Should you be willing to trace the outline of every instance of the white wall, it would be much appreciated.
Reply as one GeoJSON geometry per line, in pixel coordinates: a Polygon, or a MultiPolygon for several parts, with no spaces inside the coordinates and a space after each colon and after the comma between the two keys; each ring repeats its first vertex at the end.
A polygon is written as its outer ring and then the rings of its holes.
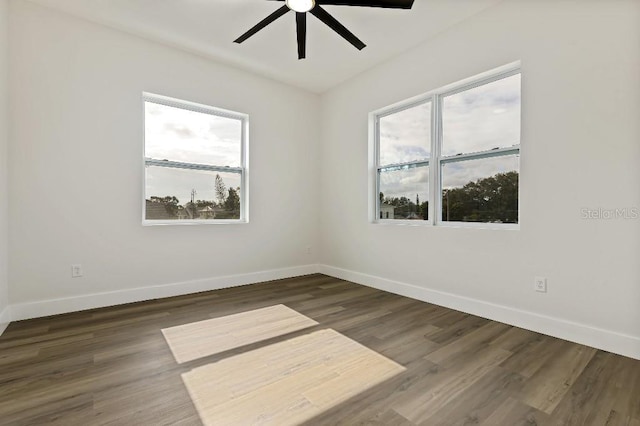
{"type": "Polygon", "coordinates": [[[9,135],[8,120],[8,41],[9,36],[8,19],[8,0],[0,0],[0,335],[4,330],[9,320],[8,305],[8,174],[7,170],[8,140],[9,135]]]}
{"type": "Polygon", "coordinates": [[[317,164],[319,96],[312,94],[120,32],[21,1],[11,2],[11,118],[12,122],[10,212],[10,297],[15,319],[140,298],[199,290],[305,272],[317,259],[319,169],[317,164]],[[141,227],[142,183],[142,120],[141,97],[143,90],[250,114],[250,224],[141,227]],[[71,279],[70,264],[83,264],[84,278],[71,279]],[[144,291],[137,288],[185,282],[182,286],[144,291]],[[104,292],[124,292],[97,297],[82,297],[104,292]]]}
{"type": "MultiPolygon", "coordinates": [[[[335,88],[320,99],[315,95],[21,1],[11,1],[10,74],[11,123],[9,216],[10,300],[15,319],[77,309],[308,272],[320,261],[325,272],[627,354],[640,358],[640,220],[581,220],[581,208],[639,207],[640,109],[640,3],[634,0],[553,1],[507,0],[430,41],[335,88]],[[368,222],[367,112],[516,60],[523,61],[523,103],[520,231],[502,231],[374,225],[368,222]],[[144,90],[251,114],[251,223],[247,225],[175,227],[141,227],[140,222],[142,169],[140,163],[142,137],[140,95],[144,90]],[[533,276],[549,277],[549,294],[532,292],[533,276]],[[70,279],[70,264],[83,263],[85,278],[70,279]]],[[[7,137],[0,134],[0,161],[7,137]]],[[[0,176],[0,197],[8,179],[0,176]]],[[[5,66],[0,58],[0,90],[5,66]]],[[[0,229],[7,225],[0,208],[0,229]]],[[[6,240],[0,230],[0,252],[6,240]]]]}
{"type": "Polygon", "coordinates": [[[640,357],[640,220],[581,220],[581,208],[640,208],[640,119],[640,2],[633,0],[583,0],[543,2],[528,0],[508,0],[451,29],[432,40],[331,90],[323,96],[322,179],[322,261],[325,272],[457,307],[564,337],[640,357]],[[367,115],[370,111],[520,59],[523,73],[521,192],[521,230],[501,231],[455,228],[374,225],[368,222],[367,115]],[[532,289],[534,276],[548,276],[549,294],[535,293],[532,289]]]}

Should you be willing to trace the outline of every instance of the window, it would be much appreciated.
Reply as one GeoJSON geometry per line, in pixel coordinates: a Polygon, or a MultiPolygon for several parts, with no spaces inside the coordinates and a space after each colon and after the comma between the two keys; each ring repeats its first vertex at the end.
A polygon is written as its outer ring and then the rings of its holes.
{"type": "Polygon", "coordinates": [[[246,173],[248,116],[242,114],[156,95],[144,94],[144,129],[145,133],[144,154],[144,187],[143,224],[177,224],[222,223],[247,221],[247,178],[246,173]]]}
{"type": "Polygon", "coordinates": [[[453,224],[461,226],[516,227],[519,221],[518,195],[519,183],[521,77],[519,69],[512,66],[480,77],[450,86],[373,113],[373,152],[375,180],[375,222],[425,223],[435,225],[453,224]]]}

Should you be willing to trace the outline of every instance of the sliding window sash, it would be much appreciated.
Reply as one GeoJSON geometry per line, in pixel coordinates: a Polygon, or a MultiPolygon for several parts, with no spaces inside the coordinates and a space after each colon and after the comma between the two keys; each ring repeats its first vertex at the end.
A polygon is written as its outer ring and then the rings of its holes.
{"type": "Polygon", "coordinates": [[[145,166],[151,166],[173,168],[181,169],[196,170],[230,173],[243,174],[243,168],[239,167],[218,166],[190,163],[185,163],[166,160],[160,160],[148,158],[145,158],[145,166]]]}
{"type": "Polygon", "coordinates": [[[490,150],[474,153],[458,154],[458,155],[443,157],[440,159],[440,163],[442,164],[465,161],[470,160],[475,160],[496,157],[514,155],[518,155],[520,151],[520,145],[515,145],[512,147],[502,148],[498,148],[490,150]]]}

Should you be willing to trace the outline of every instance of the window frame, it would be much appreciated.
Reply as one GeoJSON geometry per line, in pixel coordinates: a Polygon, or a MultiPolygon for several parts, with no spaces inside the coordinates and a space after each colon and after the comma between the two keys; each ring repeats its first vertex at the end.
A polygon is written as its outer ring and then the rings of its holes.
{"type": "MultiPolygon", "coordinates": [[[[518,186],[518,223],[465,222],[459,221],[447,221],[442,219],[442,165],[489,158],[516,155],[520,156],[522,139],[522,125],[520,125],[520,142],[512,146],[476,152],[445,156],[441,155],[443,139],[443,98],[473,89],[490,83],[522,73],[520,62],[515,62],[434,90],[374,111],[369,114],[370,132],[370,186],[374,189],[370,199],[370,217],[372,223],[386,225],[392,224],[400,225],[450,227],[459,228],[474,228],[508,230],[519,230],[521,222],[520,213],[520,182],[518,186]],[[429,160],[380,166],[380,119],[426,102],[431,102],[431,143],[429,160]],[[429,220],[381,219],[378,212],[381,212],[380,193],[380,171],[391,167],[407,165],[413,163],[426,163],[429,168],[429,220]]],[[[518,173],[521,174],[519,165],[518,173]]]]}
{"type": "Polygon", "coordinates": [[[233,111],[170,97],[147,92],[142,92],[142,131],[143,135],[142,158],[142,226],[197,225],[242,224],[249,222],[249,189],[248,162],[249,140],[249,118],[248,114],[233,111]],[[237,120],[241,122],[240,159],[240,167],[229,167],[210,164],[186,163],[147,158],[146,153],[146,102],[177,108],[184,110],[237,120]],[[185,170],[197,170],[240,174],[240,217],[236,219],[191,219],[169,220],[146,220],[146,166],[174,168],[185,170]]]}
{"type": "Polygon", "coordinates": [[[381,211],[379,196],[380,192],[380,174],[383,169],[387,169],[390,171],[394,169],[398,170],[422,167],[426,166],[429,170],[429,219],[420,221],[407,219],[401,220],[381,218],[374,221],[378,222],[403,224],[414,224],[414,222],[419,222],[423,224],[431,224],[433,218],[431,210],[431,171],[433,156],[434,122],[433,120],[435,107],[432,96],[420,96],[411,99],[406,102],[397,104],[379,111],[373,118],[375,123],[374,128],[375,141],[374,148],[376,200],[376,211],[381,211]],[[382,166],[379,164],[380,152],[380,119],[393,114],[422,105],[427,103],[431,103],[431,138],[429,158],[421,160],[389,164],[382,166]]]}

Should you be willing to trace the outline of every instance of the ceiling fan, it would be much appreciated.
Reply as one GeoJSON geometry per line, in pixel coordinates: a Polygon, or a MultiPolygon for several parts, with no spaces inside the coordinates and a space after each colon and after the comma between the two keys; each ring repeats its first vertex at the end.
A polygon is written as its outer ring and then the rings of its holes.
{"type": "Polygon", "coordinates": [[[320,5],[357,6],[402,9],[411,9],[415,0],[274,0],[277,1],[284,1],[285,5],[278,9],[260,22],[234,41],[236,43],[242,43],[255,34],[291,10],[296,12],[296,20],[298,51],[298,58],[303,60],[306,56],[306,13],[309,12],[336,32],[359,50],[362,50],[366,45],[324,9],[320,5]]]}

